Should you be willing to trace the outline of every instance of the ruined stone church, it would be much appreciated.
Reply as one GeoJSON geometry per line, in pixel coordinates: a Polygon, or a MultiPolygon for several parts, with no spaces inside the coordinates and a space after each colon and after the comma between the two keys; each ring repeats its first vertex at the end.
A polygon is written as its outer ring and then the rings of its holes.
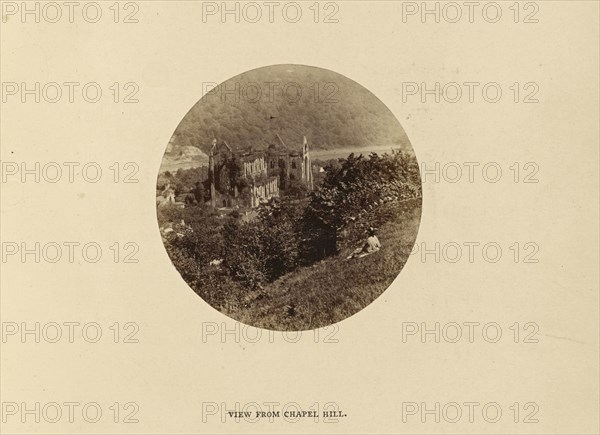
{"type": "Polygon", "coordinates": [[[213,140],[209,155],[208,179],[204,181],[210,196],[209,202],[212,207],[256,207],[261,203],[279,195],[281,190],[285,190],[296,180],[304,184],[309,190],[313,190],[313,172],[307,139],[303,138],[302,148],[297,151],[289,150],[279,135],[277,135],[277,142],[272,144],[266,150],[254,151],[252,147],[235,151],[224,141],[213,140]]]}

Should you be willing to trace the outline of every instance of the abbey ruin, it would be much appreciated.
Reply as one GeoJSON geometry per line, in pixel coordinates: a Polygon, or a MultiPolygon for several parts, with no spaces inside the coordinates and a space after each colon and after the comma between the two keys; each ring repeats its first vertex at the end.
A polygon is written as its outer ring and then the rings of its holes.
{"type": "Polygon", "coordinates": [[[210,196],[209,202],[212,207],[246,207],[255,208],[261,203],[279,195],[281,190],[285,190],[296,181],[302,183],[309,190],[313,189],[313,173],[308,144],[306,137],[303,138],[302,148],[297,151],[289,150],[279,135],[277,135],[277,143],[270,145],[267,150],[256,151],[251,148],[233,151],[231,147],[224,141],[213,140],[209,155],[208,178],[204,182],[210,196]]]}

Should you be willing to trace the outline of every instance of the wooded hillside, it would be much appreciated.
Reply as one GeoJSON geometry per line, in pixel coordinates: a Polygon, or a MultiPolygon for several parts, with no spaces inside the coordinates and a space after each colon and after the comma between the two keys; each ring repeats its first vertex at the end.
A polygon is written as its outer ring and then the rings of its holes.
{"type": "Polygon", "coordinates": [[[263,150],[279,134],[290,148],[300,148],[304,134],[308,138],[311,148],[315,150],[357,147],[389,146],[413,153],[404,131],[394,116],[381,101],[369,91],[355,82],[336,73],[318,68],[294,65],[280,65],[256,69],[232,78],[211,91],[192,108],[177,128],[173,137],[171,154],[175,155],[186,147],[193,146],[208,154],[213,138],[225,140],[234,148],[250,146],[263,150]]]}

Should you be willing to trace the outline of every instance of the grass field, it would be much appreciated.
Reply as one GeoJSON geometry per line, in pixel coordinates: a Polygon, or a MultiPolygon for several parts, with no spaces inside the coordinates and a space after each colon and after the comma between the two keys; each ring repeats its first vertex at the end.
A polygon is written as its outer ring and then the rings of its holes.
{"type": "Polygon", "coordinates": [[[361,243],[353,241],[343,244],[339,254],[328,258],[309,267],[302,268],[281,277],[269,285],[258,295],[253,294],[243,309],[232,313],[224,312],[239,321],[253,326],[279,330],[305,330],[318,328],[338,322],[356,313],[368,305],[384,292],[398,275],[408,259],[418,232],[421,213],[421,198],[403,202],[383,204],[355,225],[360,228],[374,224],[379,228],[378,235],[383,247],[380,251],[362,258],[354,258],[347,261],[346,257],[361,243]]]}

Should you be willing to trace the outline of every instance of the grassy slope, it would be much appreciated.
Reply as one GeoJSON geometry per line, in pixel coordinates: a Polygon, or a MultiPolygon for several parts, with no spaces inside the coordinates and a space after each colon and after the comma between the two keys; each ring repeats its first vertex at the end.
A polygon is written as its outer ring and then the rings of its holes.
{"type": "Polygon", "coordinates": [[[249,309],[240,310],[233,316],[239,321],[259,327],[283,330],[302,330],[313,329],[337,322],[356,313],[369,304],[386,290],[399,273],[406,262],[413,246],[419,226],[421,210],[421,199],[416,199],[399,204],[382,206],[381,213],[388,214],[392,211],[396,218],[380,226],[378,236],[384,247],[378,252],[362,258],[346,260],[346,256],[358,245],[354,244],[343,249],[338,256],[329,258],[310,267],[300,269],[282,277],[266,287],[263,297],[251,301],[249,309]],[[294,306],[296,313],[290,316],[288,306],[294,306]]]}

